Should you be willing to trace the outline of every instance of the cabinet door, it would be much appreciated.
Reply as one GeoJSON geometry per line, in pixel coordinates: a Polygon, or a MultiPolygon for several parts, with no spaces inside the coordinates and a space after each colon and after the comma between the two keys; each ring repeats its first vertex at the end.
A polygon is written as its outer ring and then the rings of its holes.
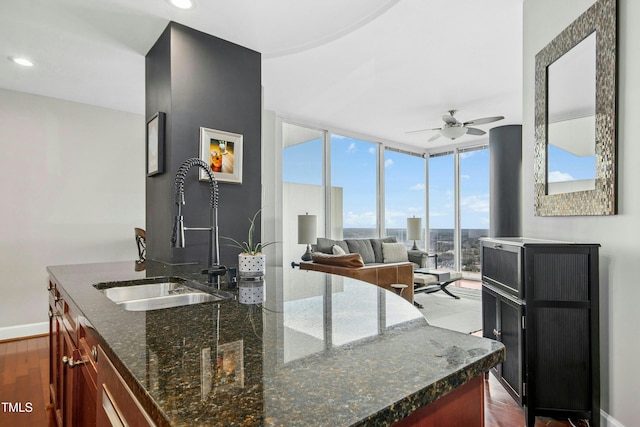
{"type": "Polygon", "coordinates": [[[76,386],[74,369],[70,367],[66,361],[72,358],[76,359],[79,355],[69,334],[63,329],[61,333],[61,348],[63,356],[60,360],[60,387],[59,404],[61,412],[60,417],[63,426],[73,426],[75,417],[74,412],[74,396],[76,393],[76,386]]]}
{"type": "Polygon", "coordinates": [[[50,377],[49,381],[50,399],[56,419],[57,425],[62,426],[62,407],[61,403],[62,391],[62,379],[61,375],[63,368],[62,356],[63,340],[62,324],[54,303],[50,307],[50,332],[49,341],[50,345],[49,352],[49,367],[50,377]]]}
{"type": "Polygon", "coordinates": [[[483,337],[501,341],[505,347],[506,355],[505,361],[492,369],[497,378],[517,402],[522,406],[523,396],[524,341],[522,319],[524,312],[524,305],[512,296],[507,295],[503,292],[485,284],[482,290],[483,324],[483,337]]]}
{"type": "Polygon", "coordinates": [[[78,389],[78,393],[75,404],[77,405],[76,420],[77,426],[86,427],[96,426],[97,396],[97,387],[96,383],[97,373],[97,366],[91,349],[85,338],[79,338],[79,352],[82,363],[77,365],[76,369],[77,371],[78,389]]]}
{"type": "Polygon", "coordinates": [[[502,343],[506,346],[506,360],[502,363],[501,370],[501,375],[503,382],[507,389],[521,406],[524,402],[524,378],[523,374],[524,364],[523,313],[523,305],[506,298],[498,298],[498,328],[502,343]]]}

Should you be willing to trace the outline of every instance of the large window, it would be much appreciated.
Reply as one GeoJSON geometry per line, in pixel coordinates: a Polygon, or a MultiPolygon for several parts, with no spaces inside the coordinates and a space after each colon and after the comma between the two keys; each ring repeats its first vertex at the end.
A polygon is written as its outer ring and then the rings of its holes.
{"type": "Polygon", "coordinates": [[[461,150],[459,156],[460,196],[459,200],[460,212],[460,246],[461,269],[468,278],[480,279],[480,245],[479,238],[488,236],[489,226],[489,148],[483,147],[467,150],[461,150]]]}
{"type": "Polygon", "coordinates": [[[479,279],[480,261],[479,238],[488,236],[489,222],[489,151],[487,146],[455,148],[439,153],[430,153],[427,162],[423,155],[324,130],[283,123],[283,216],[284,240],[289,249],[283,249],[283,260],[296,260],[303,254],[305,247],[297,244],[297,215],[308,213],[318,216],[317,236],[338,239],[393,236],[411,248],[415,242],[407,237],[407,218],[421,218],[423,227],[420,240],[416,241],[418,248],[437,254],[438,268],[462,271],[466,278],[479,279]]]}
{"type": "Polygon", "coordinates": [[[455,245],[455,171],[454,154],[451,152],[430,157],[428,166],[429,174],[429,186],[428,190],[429,200],[429,252],[437,254],[438,258],[438,267],[447,269],[456,270],[455,245]]]}
{"type": "Polygon", "coordinates": [[[301,126],[283,122],[282,131],[283,144],[282,161],[283,199],[283,242],[287,242],[282,245],[283,259],[289,261],[298,260],[305,251],[305,245],[298,244],[297,216],[305,214],[317,215],[317,236],[324,236],[325,212],[324,156],[324,147],[325,131],[301,126]]]}
{"type": "Polygon", "coordinates": [[[488,236],[489,222],[489,151],[486,146],[458,149],[453,152],[431,155],[429,161],[429,251],[438,254],[438,267],[463,272],[464,278],[479,279],[480,265],[480,245],[479,238],[488,236]]]}
{"type": "MultiPolygon", "coordinates": [[[[331,134],[331,186],[342,190],[342,230],[336,227],[332,227],[332,238],[359,238],[378,237],[377,216],[377,158],[378,144],[338,135],[331,134]]],[[[333,198],[332,200],[339,204],[339,199],[333,198]]]]}
{"type": "MultiPolygon", "coordinates": [[[[413,247],[413,241],[409,241],[407,237],[407,218],[414,217],[422,219],[423,230],[426,223],[425,210],[426,199],[425,170],[426,163],[423,157],[415,154],[401,152],[387,148],[384,152],[385,202],[385,222],[386,236],[395,236],[399,242],[404,242],[409,247],[413,247]]],[[[417,247],[425,249],[424,231],[420,234],[424,237],[416,241],[417,247]]]]}

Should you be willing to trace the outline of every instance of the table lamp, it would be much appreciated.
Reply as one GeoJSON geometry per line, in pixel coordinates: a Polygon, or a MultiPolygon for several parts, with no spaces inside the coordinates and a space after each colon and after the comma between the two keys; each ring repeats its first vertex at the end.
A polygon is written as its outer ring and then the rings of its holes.
{"type": "Polygon", "coordinates": [[[422,231],[421,218],[416,218],[415,216],[411,218],[407,218],[407,240],[413,240],[414,242],[412,250],[418,250],[416,242],[418,240],[422,240],[422,231]]]}
{"type": "Polygon", "coordinates": [[[298,244],[307,244],[306,252],[300,257],[304,261],[311,261],[311,244],[315,242],[317,235],[317,215],[309,215],[308,213],[304,215],[298,215],[298,244]]]}

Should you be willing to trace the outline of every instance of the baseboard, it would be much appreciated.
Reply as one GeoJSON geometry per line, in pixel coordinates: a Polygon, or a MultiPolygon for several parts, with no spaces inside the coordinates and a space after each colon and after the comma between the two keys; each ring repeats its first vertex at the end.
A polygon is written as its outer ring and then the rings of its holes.
{"type": "Polygon", "coordinates": [[[625,426],[607,413],[605,411],[601,410],[601,427],[625,427],[625,426]]]}
{"type": "Polygon", "coordinates": [[[40,323],[35,323],[31,324],[19,325],[8,327],[0,328],[0,341],[15,339],[45,334],[49,333],[49,322],[42,322],[40,323]]]}

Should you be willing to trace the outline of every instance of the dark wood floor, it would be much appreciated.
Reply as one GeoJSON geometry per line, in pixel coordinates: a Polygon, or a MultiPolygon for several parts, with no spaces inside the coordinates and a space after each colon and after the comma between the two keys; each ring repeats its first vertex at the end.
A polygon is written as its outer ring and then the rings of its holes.
{"type": "MultiPolygon", "coordinates": [[[[46,407],[48,403],[48,337],[44,336],[15,341],[0,342],[0,371],[2,376],[0,380],[0,401],[4,403],[0,407],[0,426],[48,426],[48,420],[46,407]],[[9,412],[6,402],[14,404],[19,402],[25,411],[28,401],[33,408],[31,412],[9,412]]],[[[515,427],[524,426],[524,415],[522,410],[495,379],[491,375],[489,379],[485,381],[485,427],[515,427]]],[[[571,427],[568,422],[538,419],[535,427],[571,427]]]]}

